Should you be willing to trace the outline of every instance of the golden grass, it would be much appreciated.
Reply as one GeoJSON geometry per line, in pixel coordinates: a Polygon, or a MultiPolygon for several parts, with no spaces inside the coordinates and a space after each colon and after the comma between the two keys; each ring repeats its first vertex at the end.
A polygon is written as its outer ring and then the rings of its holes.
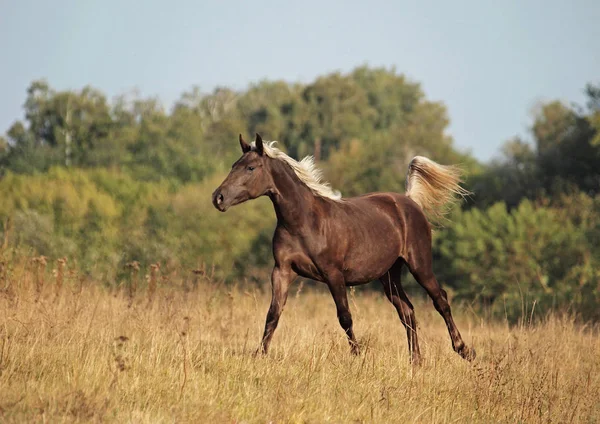
{"type": "Polygon", "coordinates": [[[559,423],[600,422],[600,337],[595,329],[583,328],[566,319],[551,316],[542,324],[511,329],[501,323],[483,322],[454,308],[458,324],[466,341],[477,348],[478,359],[468,364],[452,351],[444,323],[429,303],[416,305],[424,364],[415,370],[408,363],[405,333],[392,306],[380,294],[361,291],[350,297],[356,331],[364,350],[359,357],[351,357],[345,337],[337,322],[333,300],[322,290],[305,287],[300,294],[295,285],[267,357],[252,357],[260,339],[269,297],[254,288],[229,288],[202,280],[196,288],[174,287],[176,282],[157,279],[157,268],[148,271],[151,291],[107,290],[98,284],[82,283],[61,264],[56,265],[56,276],[42,270],[40,260],[0,268],[0,422],[241,422],[253,423],[282,422],[378,422],[559,423]]]}

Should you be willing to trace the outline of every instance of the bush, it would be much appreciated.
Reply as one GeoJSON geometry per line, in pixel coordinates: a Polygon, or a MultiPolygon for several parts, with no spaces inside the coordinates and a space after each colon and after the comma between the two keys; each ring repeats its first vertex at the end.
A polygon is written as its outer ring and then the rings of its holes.
{"type": "MultiPolygon", "coordinates": [[[[600,275],[598,271],[599,255],[598,244],[593,242],[598,232],[598,218],[582,222],[575,210],[538,205],[524,199],[514,211],[509,212],[504,203],[498,203],[485,210],[474,209],[466,212],[457,212],[454,218],[454,224],[437,235],[435,244],[438,261],[436,266],[440,279],[453,288],[458,298],[480,306],[489,306],[493,315],[505,316],[514,321],[526,311],[533,313],[534,303],[537,313],[554,308],[570,308],[584,319],[600,319],[597,305],[600,300],[600,293],[597,283],[600,275]]],[[[598,207],[598,201],[581,194],[580,199],[586,199],[588,204],[594,204],[598,207]]]]}

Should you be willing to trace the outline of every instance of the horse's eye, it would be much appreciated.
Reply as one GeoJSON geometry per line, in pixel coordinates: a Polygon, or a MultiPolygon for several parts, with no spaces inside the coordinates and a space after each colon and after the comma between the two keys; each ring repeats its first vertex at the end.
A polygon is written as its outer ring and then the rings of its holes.
{"type": "Polygon", "coordinates": [[[250,171],[253,171],[255,168],[256,167],[250,166],[249,165],[247,169],[250,171]]]}

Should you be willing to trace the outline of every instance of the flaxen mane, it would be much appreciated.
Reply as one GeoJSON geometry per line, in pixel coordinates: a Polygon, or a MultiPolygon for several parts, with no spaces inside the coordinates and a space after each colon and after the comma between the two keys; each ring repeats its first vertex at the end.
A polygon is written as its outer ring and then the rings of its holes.
{"type": "MultiPolygon", "coordinates": [[[[290,166],[300,180],[316,195],[338,201],[342,198],[341,194],[338,190],[333,190],[328,182],[322,182],[322,171],[315,165],[313,156],[307,156],[300,161],[295,160],[273,145],[278,141],[272,141],[268,142],[264,142],[263,147],[264,152],[268,157],[281,160],[290,166]]],[[[251,145],[255,150],[255,141],[251,145]]]]}

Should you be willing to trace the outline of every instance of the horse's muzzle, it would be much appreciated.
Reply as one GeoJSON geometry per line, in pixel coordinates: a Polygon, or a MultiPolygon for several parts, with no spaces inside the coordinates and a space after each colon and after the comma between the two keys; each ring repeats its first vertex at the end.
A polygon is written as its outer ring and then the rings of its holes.
{"type": "Polygon", "coordinates": [[[224,204],[224,197],[220,189],[216,189],[212,196],[212,202],[216,209],[224,213],[227,208],[224,204]]]}

